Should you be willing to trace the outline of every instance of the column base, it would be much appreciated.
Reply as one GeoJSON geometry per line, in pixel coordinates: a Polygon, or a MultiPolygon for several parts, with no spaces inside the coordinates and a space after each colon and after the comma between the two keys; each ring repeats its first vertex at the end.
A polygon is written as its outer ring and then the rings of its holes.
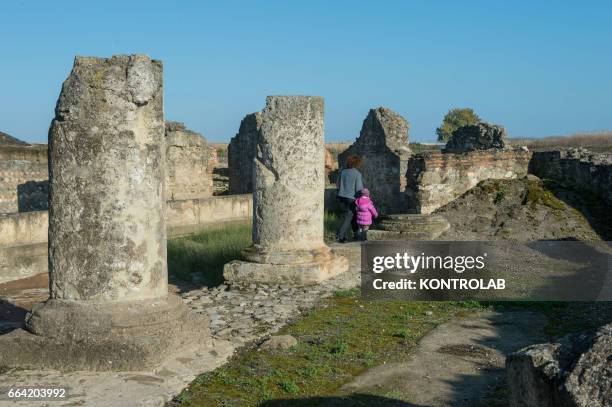
{"type": "MultiPolygon", "coordinates": [[[[314,255],[312,261],[279,264],[247,261],[235,261],[225,264],[224,269],[224,277],[227,282],[240,282],[247,283],[251,282],[275,284],[304,285],[315,285],[344,272],[348,270],[348,259],[342,256],[336,254],[327,248],[324,254],[320,256],[314,255]]],[[[304,256],[300,254],[297,257],[304,260],[304,256]]],[[[285,258],[290,257],[285,255],[285,258]]]]}
{"type": "Polygon", "coordinates": [[[106,371],[111,370],[144,370],[156,367],[169,357],[169,353],[185,346],[209,340],[208,318],[192,313],[177,295],[170,295],[163,299],[133,301],[118,303],[94,303],[82,301],[70,301],[51,299],[44,303],[36,305],[26,319],[26,330],[20,329],[0,336],[0,366],[27,369],[53,369],[65,371],[80,370],[106,371]]]}

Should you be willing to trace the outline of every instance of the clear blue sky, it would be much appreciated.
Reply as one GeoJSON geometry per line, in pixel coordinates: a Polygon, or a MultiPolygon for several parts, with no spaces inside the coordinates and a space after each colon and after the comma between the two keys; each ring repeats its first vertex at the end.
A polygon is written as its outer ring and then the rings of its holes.
{"type": "Polygon", "coordinates": [[[512,136],[543,136],[612,129],[612,1],[478,1],[248,1],[49,1],[3,0],[0,10],[0,130],[31,142],[46,142],[47,132],[59,91],[76,55],[107,56],[124,53],[145,53],[164,62],[166,119],[182,121],[212,141],[226,141],[234,135],[244,114],[262,109],[267,94],[301,94],[325,96],[326,140],[354,140],[370,107],[387,106],[402,114],[411,124],[410,138],[414,141],[435,141],[435,130],[449,107],[473,107],[483,119],[505,125],[512,136]]]}

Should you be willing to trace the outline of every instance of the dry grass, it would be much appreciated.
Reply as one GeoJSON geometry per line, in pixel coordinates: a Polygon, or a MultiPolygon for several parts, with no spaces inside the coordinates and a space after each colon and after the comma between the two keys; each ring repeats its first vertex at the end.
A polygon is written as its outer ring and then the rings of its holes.
{"type": "Polygon", "coordinates": [[[604,131],[593,133],[579,133],[567,136],[555,136],[538,139],[532,138],[511,138],[509,143],[516,145],[525,145],[531,149],[537,150],[539,149],[564,148],[583,147],[595,151],[612,151],[612,131],[604,131]]]}

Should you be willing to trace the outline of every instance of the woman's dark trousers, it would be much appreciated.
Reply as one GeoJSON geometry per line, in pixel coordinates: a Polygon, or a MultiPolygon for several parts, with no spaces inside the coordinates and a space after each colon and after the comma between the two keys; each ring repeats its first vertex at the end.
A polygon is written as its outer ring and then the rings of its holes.
{"type": "Polygon", "coordinates": [[[344,218],[342,223],[337,233],[337,237],[339,241],[347,239],[347,235],[349,228],[352,229],[354,236],[357,236],[358,226],[356,222],[356,209],[354,201],[350,199],[341,197],[340,201],[344,206],[344,218]]]}

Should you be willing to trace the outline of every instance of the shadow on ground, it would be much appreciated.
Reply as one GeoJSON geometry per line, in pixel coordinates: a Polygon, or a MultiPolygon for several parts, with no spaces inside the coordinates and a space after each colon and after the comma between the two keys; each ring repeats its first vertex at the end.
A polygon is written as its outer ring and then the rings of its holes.
{"type": "Polygon", "coordinates": [[[349,396],[327,397],[318,397],[294,399],[282,400],[269,400],[258,405],[258,407],[426,407],[415,404],[380,396],[364,394],[354,394],[349,396]]]}
{"type": "Polygon", "coordinates": [[[545,179],[543,181],[546,189],[552,192],[555,197],[582,214],[585,218],[591,227],[604,241],[612,241],[612,207],[607,206],[601,198],[589,191],[579,191],[573,188],[567,187],[551,180],[545,179]]]}

